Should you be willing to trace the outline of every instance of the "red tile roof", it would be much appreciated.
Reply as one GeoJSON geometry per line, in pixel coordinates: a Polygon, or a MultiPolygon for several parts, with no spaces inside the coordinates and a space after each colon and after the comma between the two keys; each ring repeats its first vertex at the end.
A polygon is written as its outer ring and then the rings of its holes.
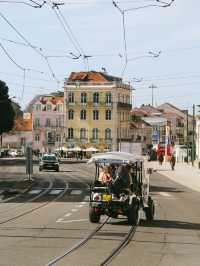
{"type": "Polygon", "coordinates": [[[32,117],[29,119],[23,119],[23,117],[20,117],[15,120],[15,124],[13,130],[11,131],[32,131],[32,117]]]}
{"type": "Polygon", "coordinates": [[[69,77],[68,80],[69,81],[74,81],[91,82],[106,82],[115,81],[119,81],[122,79],[117,77],[116,77],[108,75],[108,74],[100,72],[92,71],[84,72],[86,71],[82,71],[80,72],[72,72],[69,77]]]}

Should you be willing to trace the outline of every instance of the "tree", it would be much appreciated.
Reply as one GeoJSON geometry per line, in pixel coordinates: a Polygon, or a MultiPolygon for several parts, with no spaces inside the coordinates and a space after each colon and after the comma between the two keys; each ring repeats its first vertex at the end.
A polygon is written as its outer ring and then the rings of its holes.
{"type": "Polygon", "coordinates": [[[10,131],[13,127],[14,125],[15,113],[13,108],[11,99],[9,99],[9,97],[8,93],[9,89],[6,84],[6,83],[0,80],[0,147],[2,147],[2,133],[10,131]]]}

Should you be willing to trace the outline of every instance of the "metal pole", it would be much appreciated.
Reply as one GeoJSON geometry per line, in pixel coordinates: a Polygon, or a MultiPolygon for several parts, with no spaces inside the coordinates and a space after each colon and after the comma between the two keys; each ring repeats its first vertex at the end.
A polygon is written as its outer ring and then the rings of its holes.
{"type": "Polygon", "coordinates": [[[185,111],[187,111],[187,115],[186,126],[186,132],[187,130],[186,135],[186,139],[187,153],[187,164],[189,161],[189,150],[188,143],[189,145],[188,140],[188,110],[185,111]]]}
{"type": "Polygon", "coordinates": [[[194,166],[195,154],[195,106],[193,103],[193,119],[192,123],[193,127],[192,136],[192,166],[194,166]]]}

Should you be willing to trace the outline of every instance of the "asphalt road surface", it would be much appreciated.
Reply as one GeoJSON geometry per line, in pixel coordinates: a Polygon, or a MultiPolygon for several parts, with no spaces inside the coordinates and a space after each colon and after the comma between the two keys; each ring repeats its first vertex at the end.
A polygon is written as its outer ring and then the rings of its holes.
{"type": "MultiPolygon", "coordinates": [[[[26,192],[7,202],[0,202],[0,265],[8,266],[73,265],[87,266],[100,265],[105,258],[122,242],[130,228],[124,218],[108,220],[106,224],[101,227],[87,243],[70,253],[70,249],[85,238],[99,226],[88,221],[88,185],[91,181],[93,176],[93,168],[83,163],[75,164],[60,164],[60,173],[54,172],[38,172],[38,167],[34,166],[35,175],[38,181],[26,192]],[[61,256],[69,251],[69,253],[56,263],[51,264],[56,257],[61,256]]],[[[200,194],[171,181],[160,174],[154,173],[151,177],[151,194],[155,202],[156,208],[155,221],[149,225],[142,220],[129,244],[125,246],[117,256],[111,261],[109,265],[166,266],[200,266],[200,194]]],[[[12,176],[17,178],[23,175],[24,169],[22,165],[12,165],[6,166],[0,166],[0,178],[8,179],[12,176]]],[[[100,221],[104,222],[105,216],[100,221]]]]}

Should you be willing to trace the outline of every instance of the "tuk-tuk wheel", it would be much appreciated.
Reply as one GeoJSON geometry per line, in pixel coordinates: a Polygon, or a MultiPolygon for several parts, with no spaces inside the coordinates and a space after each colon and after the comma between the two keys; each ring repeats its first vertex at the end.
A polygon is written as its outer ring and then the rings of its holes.
{"type": "Polygon", "coordinates": [[[89,219],[91,223],[98,223],[100,220],[100,215],[95,212],[94,209],[95,208],[90,208],[89,215],[89,219]]]}
{"type": "Polygon", "coordinates": [[[139,208],[138,207],[138,203],[136,202],[134,203],[132,203],[132,205],[129,210],[128,213],[127,218],[128,216],[128,224],[131,225],[137,225],[138,221],[138,212],[139,208]]]}
{"type": "Polygon", "coordinates": [[[146,214],[146,219],[148,222],[152,222],[154,218],[155,208],[153,200],[152,201],[151,197],[149,197],[148,202],[148,207],[144,208],[145,216],[146,214]]]}

